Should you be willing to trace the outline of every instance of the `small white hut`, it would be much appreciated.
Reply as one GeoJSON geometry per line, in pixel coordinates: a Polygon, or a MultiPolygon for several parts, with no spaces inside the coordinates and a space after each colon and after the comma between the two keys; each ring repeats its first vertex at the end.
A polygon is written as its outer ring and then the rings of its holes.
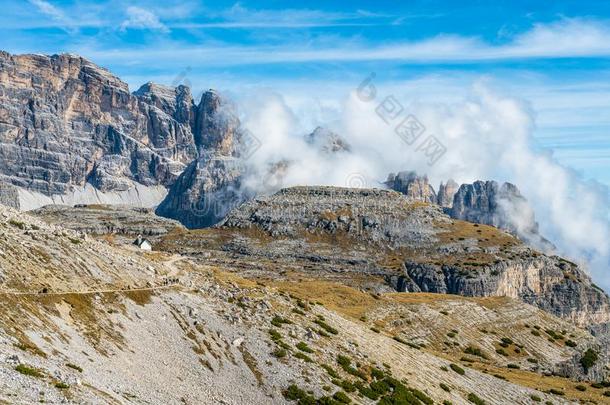
{"type": "Polygon", "coordinates": [[[137,239],[132,243],[142,250],[151,251],[152,251],[152,246],[151,242],[146,239],[141,236],[143,235],[138,235],[137,239]]]}

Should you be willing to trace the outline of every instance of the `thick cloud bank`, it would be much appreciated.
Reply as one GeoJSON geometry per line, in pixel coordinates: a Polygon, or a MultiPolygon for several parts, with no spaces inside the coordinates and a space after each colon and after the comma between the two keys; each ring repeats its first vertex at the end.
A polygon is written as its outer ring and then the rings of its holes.
{"type": "Polygon", "coordinates": [[[476,85],[462,101],[450,104],[421,103],[413,102],[406,104],[377,88],[370,82],[364,82],[334,112],[337,119],[331,122],[320,122],[298,110],[292,110],[280,95],[267,92],[242,100],[240,107],[243,125],[262,143],[246,162],[249,175],[246,184],[259,191],[268,192],[281,187],[296,185],[329,185],[359,187],[383,187],[382,183],[390,172],[412,170],[428,175],[436,189],[441,181],[451,178],[460,183],[491,179],[515,183],[534,208],[541,233],[555,244],[561,254],[579,262],[589,269],[597,283],[609,289],[610,228],[608,190],[598,183],[584,182],[576,173],[555,161],[550,153],[537,151],[532,146],[532,132],[535,124],[534,115],[525,103],[496,94],[484,85],[476,85]],[[312,123],[323,124],[342,136],[350,144],[350,150],[327,154],[304,140],[304,135],[313,129],[312,123]]]}

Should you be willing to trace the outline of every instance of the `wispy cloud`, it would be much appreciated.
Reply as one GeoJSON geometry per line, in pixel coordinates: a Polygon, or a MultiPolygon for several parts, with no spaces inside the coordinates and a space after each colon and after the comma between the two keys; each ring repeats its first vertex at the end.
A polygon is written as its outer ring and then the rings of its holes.
{"type": "Polygon", "coordinates": [[[159,20],[159,17],[151,11],[135,6],[129,6],[126,11],[128,18],[122,22],[120,26],[121,30],[134,29],[146,29],[159,31],[165,33],[169,33],[169,28],[159,20]]]}
{"type": "Polygon", "coordinates": [[[176,22],[170,25],[176,28],[252,28],[261,29],[294,28],[332,27],[365,26],[383,24],[388,23],[396,18],[395,16],[361,10],[353,12],[335,12],[326,10],[310,9],[282,9],[278,10],[268,9],[252,9],[244,7],[241,3],[236,3],[230,8],[215,12],[211,11],[200,21],[176,22]]]}
{"type": "Polygon", "coordinates": [[[29,0],[29,3],[36,7],[39,12],[49,17],[54,21],[59,24],[60,28],[61,28],[70,33],[74,33],[76,29],[74,22],[60,9],[49,2],[44,0],[29,0]]]}
{"type": "MultiPolygon", "coordinates": [[[[395,61],[420,64],[431,63],[477,63],[489,61],[503,61],[525,59],[543,59],[581,57],[610,57],[610,27],[602,22],[578,19],[565,19],[554,23],[534,26],[531,30],[514,37],[509,41],[499,45],[492,44],[475,37],[468,37],[456,35],[439,35],[428,39],[377,46],[358,39],[345,39],[342,46],[330,46],[322,38],[317,42],[324,45],[309,44],[305,45],[287,42],[272,46],[261,44],[242,46],[214,43],[209,45],[203,44],[198,46],[175,44],[164,48],[126,49],[107,51],[99,49],[88,49],[90,56],[104,59],[121,58],[136,59],[142,61],[161,58],[187,58],[193,62],[209,65],[298,63],[309,62],[344,62],[395,61]]],[[[142,16],[136,18],[134,13],[134,19],[124,25],[133,27],[167,30],[165,26],[152,16],[142,16]]],[[[256,24],[254,19],[247,24],[256,24]]],[[[277,19],[276,24],[282,23],[277,19]]]]}

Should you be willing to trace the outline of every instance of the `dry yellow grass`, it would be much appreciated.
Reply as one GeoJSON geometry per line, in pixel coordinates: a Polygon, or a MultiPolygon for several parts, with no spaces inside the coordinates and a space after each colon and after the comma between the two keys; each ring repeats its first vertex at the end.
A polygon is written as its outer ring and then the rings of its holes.
{"type": "Polygon", "coordinates": [[[560,397],[570,400],[583,402],[592,401],[599,404],[604,403],[610,403],[610,398],[602,394],[608,389],[597,389],[590,387],[588,383],[580,383],[572,381],[566,378],[551,376],[546,376],[529,371],[495,367],[487,364],[473,363],[471,367],[480,371],[486,372],[489,374],[502,376],[512,383],[535,389],[542,392],[546,392],[552,389],[564,391],[565,395],[560,397]],[[587,387],[585,392],[580,391],[575,388],[578,384],[587,387]]]}
{"type": "Polygon", "coordinates": [[[379,305],[378,300],[369,294],[362,292],[350,287],[338,283],[314,280],[304,280],[297,283],[290,281],[274,282],[269,284],[279,290],[290,294],[301,299],[321,303],[327,308],[354,319],[358,319],[374,306],[379,305]]]}

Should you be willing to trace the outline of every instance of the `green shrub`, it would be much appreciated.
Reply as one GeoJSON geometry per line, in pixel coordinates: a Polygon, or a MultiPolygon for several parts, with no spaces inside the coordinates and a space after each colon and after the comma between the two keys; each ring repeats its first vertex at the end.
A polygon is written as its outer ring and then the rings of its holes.
{"type": "Polygon", "coordinates": [[[610,397],[610,391],[605,391],[603,394],[604,396],[609,397],[610,397]]]}
{"type": "Polygon", "coordinates": [[[549,390],[548,393],[555,395],[562,396],[566,394],[561,390],[558,390],[558,389],[553,388],[549,390]]]}
{"type": "Polygon", "coordinates": [[[452,332],[448,332],[447,335],[447,336],[451,338],[455,338],[456,334],[457,333],[452,332]]]}
{"type": "Polygon", "coordinates": [[[541,335],[539,331],[537,330],[533,330],[532,329],[531,334],[538,337],[541,335]]]}
{"type": "Polygon", "coordinates": [[[333,334],[333,335],[337,335],[338,334],[338,330],[329,325],[322,319],[318,319],[314,321],[314,322],[327,332],[333,334]]]}
{"type": "Polygon", "coordinates": [[[296,386],[296,385],[292,384],[285,390],[283,392],[284,397],[288,400],[299,401],[299,404],[315,404],[315,398],[296,386]]]}
{"type": "Polygon", "coordinates": [[[423,392],[413,388],[411,388],[411,391],[414,396],[418,399],[425,404],[430,405],[434,404],[434,401],[424,393],[423,392]]]}
{"type": "Polygon", "coordinates": [[[452,363],[451,365],[450,363],[450,367],[452,370],[460,375],[464,375],[465,374],[465,370],[464,369],[457,365],[452,363]]]}
{"type": "Polygon", "coordinates": [[[506,344],[510,345],[514,343],[511,338],[504,337],[500,339],[502,340],[501,341],[506,344]]]}
{"type": "Polygon", "coordinates": [[[539,362],[538,359],[534,358],[528,358],[527,361],[531,363],[537,364],[539,362]]]}
{"type": "Polygon", "coordinates": [[[305,362],[312,363],[314,362],[311,358],[303,353],[299,352],[298,352],[294,354],[294,357],[304,360],[305,362]]]}
{"type": "Polygon", "coordinates": [[[303,316],[306,315],[305,312],[297,308],[293,308],[292,311],[293,312],[303,316]]]}
{"type": "Polygon", "coordinates": [[[584,354],[580,361],[581,364],[586,373],[595,364],[598,360],[598,356],[597,352],[590,348],[584,353],[584,354]]]}
{"type": "Polygon", "coordinates": [[[507,357],[508,355],[508,354],[504,349],[500,348],[496,350],[496,354],[497,353],[503,356],[507,357]]]}
{"type": "Polygon", "coordinates": [[[56,384],[55,382],[55,387],[59,389],[68,389],[71,387],[67,384],[62,382],[57,382],[56,384]]]}
{"type": "Polygon", "coordinates": [[[571,340],[567,340],[565,343],[565,345],[569,347],[573,347],[573,348],[577,346],[577,343],[571,340]]]}
{"type": "Polygon", "coordinates": [[[75,370],[82,373],[83,369],[80,367],[71,363],[67,363],[66,366],[75,370]]]}
{"type": "Polygon", "coordinates": [[[379,329],[375,327],[371,327],[370,330],[376,333],[380,333],[380,330],[379,329]]]}
{"type": "Polygon", "coordinates": [[[535,402],[540,402],[543,400],[540,397],[534,394],[530,395],[530,398],[535,402]]]}
{"type": "Polygon", "coordinates": [[[274,326],[278,327],[282,327],[283,324],[290,324],[293,322],[289,320],[282,317],[278,315],[277,315],[271,320],[271,324],[274,326]]]}
{"type": "Polygon", "coordinates": [[[308,353],[312,353],[315,351],[309,347],[306,343],[301,341],[297,345],[296,343],[296,348],[304,352],[308,353]]]}
{"type": "Polygon", "coordinates": [[[507,364],[507,367],[510,369],[520,369],[519,365],[514,364],[510,363],[512,364],[507,364]]]}
{"type": "Polygon", "coordinates": [[[339,391],[333,395],[333,398],[341,403],[346,404],[347,404],[351,403],[351,399],[349,397],[345,392],[339,391]]]}
{"type": "Polygon", "coordinates": [[[375,381],[370,383],[370,389],[374,391],[376,393],[380,395],[382,395],[388,392],[391,388],[387,382],[382,380],[383,381],[375,381]]]}
{"type": "Polygon", "coordinates": [[[356,376],[364,380],[368,380],[368,376],[363,372],[351,366],[351,361],[347,356],[339,355],[337,357],[337,363],[341,366],[343,370],[349,374],[356,376]]]}
{"type": "Polygon", "coordinates": [[[464,353],[474,355],[485,359],[489,358],[481,351],[483,350],[480,349],[472,346],[468,346],[464,351],[464,353]]]}
{"type": "Polygon", "coordinates": [[[480,398],[475,394],[474,393],[470,393],[467,398],[471,403],[473,403],[477,405],[484,405],[485,403],[485,401],[480,398]]]}
{"type": "Polygon", "coordinates": [[[376,401],[379,399],[380,395],[368,387],[364,387],[359,388],[359,394],[374,401],[376,401]]]}
{"type": "Polygon", "coordinates": [[[20,364],[15,367],[15,370],[24,375],[40,378],[44,377],[44,375],[37,369],[28,366],[23,364],[20,364]]]}
{"type": "Polygon", "coordinates": [[[269,329],[269,331],[268,331],[273,341],[278,341],[282,339],[282,335],[276,330],[274,329],[269,329]]]}
{"type": "Polygon", "coordinates": [[[439,312],[444,315],[448,315],[449,313],[447,311],[443,310],[439,312]]]}
{"type": "Polygon", "coordinates": [[[281,358],[286,357],[288,353],[287,350],[280,348],[276,348],[272,353],[273,356],[277,358],[281,358]]]}
{"type": "Polygon", "coordinates": [[[587,387],[583,385],[576,385],[575,388],[576,390],[584,392],[585,390],[586,392],[587,387]]]}
{"type": "Polygon", "coordinates": [[[322,364],[321,367],[326,370],[329,375],[330,376],[334,378],[340,378],[339,374],[329,365],[325,364],[322,364]]]}
{"type": "Polygon", "coordinates": [[[373,367],[371,370],[371,376],[379,380],[384,378],[385,377],[385,373],[381,370],[377,368],[373,367]]]}
{"type": "Polygon", "coordinates": [[[315,331],[320,335],[324,337],[330,337],[330,335],[323,330],[322,329],[319,329],[315,331]]]}
{"type": "Polygon", "coordinates": [[[12,219],[10,221],[9,219],[9,224],[18,228],[22,230],[24,230],[26,227],[25,223],[12,219]]]}
{"type": "Polygon", "coordinates": [[[451,391],[450,387],[443,383],[440,383],[439,385],[441,389],[442,389],[447,392],[450,392],[451,391]]]}

